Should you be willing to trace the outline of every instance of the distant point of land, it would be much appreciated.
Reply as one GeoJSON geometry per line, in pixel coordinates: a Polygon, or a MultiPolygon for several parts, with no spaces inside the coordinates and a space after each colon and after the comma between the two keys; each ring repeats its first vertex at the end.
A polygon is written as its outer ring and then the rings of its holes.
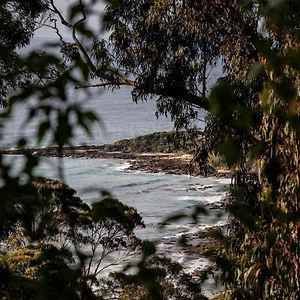
{"type": "MultiPolygon", "coordinates": [[[[203,175],[200,167],[193,159],[193,154],[195,150],[195,145],[190,141],[186,132],[168,131],[170,132],[157,132],[150,134],[129,139],[120,140],[112,144],[96,145],[72,146],[65,147],[61,150],[57,147],[36,148],[14,149],[0,149],[0,154],[13,155],[21,155],[27,153],[40,157],[66,157],[70,158],[119,159],[124,159],[129,160],[131,164],[129,169],[134,170],[139,170],[156,173],[161,172],[168,174],[181,174],[195,176],[203,175]]],[[[207,176],[229,177],[233,174],[223,166],[220,159],[213,159],[208,169],[207,176]]]]}

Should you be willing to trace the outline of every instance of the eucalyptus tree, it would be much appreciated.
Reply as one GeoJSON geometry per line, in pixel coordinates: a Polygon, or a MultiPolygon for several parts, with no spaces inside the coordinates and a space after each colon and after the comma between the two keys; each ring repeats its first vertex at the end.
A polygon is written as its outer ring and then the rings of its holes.
{"type": "MultiPolygon", "coordinates": [[[[238,125],[244,122],[238,118],[256,104],[257,94],[261,87],[260,80],[253,82],[250,87],[245,88],[241,84],[246,77],[248,67],[258,61],[257,40],[264,37],[264,33],[261,29],[261,18],[258,14],[260,5],[259,1],[249,2],[245,5],[240,5],[240,1],[150,1],[146,0],[128,1],[108,1],[102,25],[109,33],[108,41],[89,29],[86,12],[93,10],[91,3],[85,5],[84,0],[75,3],[69,16],[60,11],[58,1],[50,0],[48,5],[51,16],[44,24],[55,29],[62,44],[62,49],[76,58],[85,61],[90,71],[90,80],[81,83],[75,88],[117,88],[121,86],[131,86],[134,101],[154,98],[157,104],[157,114],[170,115],[176,128],[190,128],[192,119],[197,119],[199,110],[203,110],[207,113],[211,110],[210,91],[210,73],[213,67],[222,65],[226,75],[221,75],[220,82],[234,84],[235,103],[224,103],[224,106],[231,106],[233,111],[223,116],[222,122],[211,116],[208,120],[207,133],[200,146],[207,148],[201,156],[201,162],[207,163],[207,155],[203,154],[211,151],[228,135],[236,134],[238,142],[244,144],[243,149],[250,142],[255,140],[253,131],[245,130],[238,125]],[[59,23],[70,29],[70,36],[64,36],[59,23]],[[81,37],[87,31],[89,35],[89,41],[81,37]],[[232,120],[231,115],[236,116],[232,120]]],[[[255,113],[248,118],[246,126],[257,123],[259,115],[255,113]]],[[[222,110],[222,105],[216,108],[222,110]]]]}
{"type": "MultiPolygon", "coordinates": [[[[259,57],[259,64],[254,65],[249,71],[248,76],[249,81],[259,79],[263,81],[262,89],[258,95],[256,108],[261,114],[257,129],[257,141],[250,150],[252,156],[256,163],[256,171],[253,175],[243,172],[237,177],[235,187],[232,191],[232,202],[229,209],[235,218],[231,231],[228,247],[227,258],[223,261],[225,269],[223,274],[225,279],[229,282],[227,293],[228,299],[298,299],[300,294],[299,277],[300,258],[299,253],[300,238],[299,217],[300,208],[299,197],[299,130],[300,126],[299,111],[299,49],[299,23],[300,5],[294,1],[284,1],[275,3],[261,1],[259,15],[264,27],[265,38],[256,41],[259,57]]],[[[218,101],[223,101],[221,96],[218,101]]]]}
{"type": "Polygon", "coordinates": [[[240,6],[237,1],[162,1],[139,0],[135,1],[108,1],[103,22],[104,27],[109,33],[109,41],[105,40],[89,31],[92,41],[87,43],[80,39],[80,33],[88,31],[85,11],[92,9],[81,0],[72,7],[73,14],[68,18],[58,9],[58,1],[48,1],[52,17],[58,20],[51,23],[65,46],[68,38],[60,34],[59,22],[71,29],[73,42],[72,47],[76,48],[89,67],[93,81],[80,84],[77,88],[131,86],[134,100],[143,99],[153,96],[157,96],[158,112],[165,114],[169,113],[174,118],[176,127],[188,126],[188,119],[196,116],[195,109],[209,110],[208,94],[210,69],[222,60],[227,73],[239,77],[244,75],[246,69],[253,61],[257,60],[257,52],[254,44],[259,35],[259,27],[258,20],[249,17],[256,12],[255,4],[245,8],[240,6]],[[240,69],[242,63],[244,71],[240,69]]]}

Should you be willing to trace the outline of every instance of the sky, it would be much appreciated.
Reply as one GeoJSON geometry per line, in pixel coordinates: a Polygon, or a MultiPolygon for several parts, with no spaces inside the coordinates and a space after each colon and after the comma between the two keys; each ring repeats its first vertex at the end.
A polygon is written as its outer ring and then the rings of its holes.
{"type": "MultiPolygon", "coordinates": [[[[87,4],[91,11],[91,15],[87,18],[87,25],[92,28],[94,32],[98,32],[104,36],[105,36],[101,30],[101,16],[103,15],[105,6],[105,0],[92,0],[88,1],[83,1],[83,3],[87,4]],[[95,4],[91,4],[91,2],[95,2],[95,4]]],[[[54,3],[63,15],[66,17],[68,16],[68,9],[73,6],[80,2],[77,0],[66,0],[62,1],[60,0],[54,0],[54,3]]],[[[35,34],[35,38],[42,39],[56,40],[57,36],[54,30],[50,28],[46,27],[41,27],[43,28],[38,29],[35,34]]],[[[71,33],[70,29],[63,25],[58,22],[58,26],[61,33],[66,40],[70,40],[71,38],[70,32],[71,33]]]]}

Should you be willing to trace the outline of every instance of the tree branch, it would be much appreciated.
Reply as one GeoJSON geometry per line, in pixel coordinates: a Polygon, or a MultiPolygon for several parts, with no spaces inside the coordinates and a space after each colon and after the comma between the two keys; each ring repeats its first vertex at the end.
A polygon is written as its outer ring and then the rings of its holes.
{"type": "Polygon", "coordinates": [[[209,106],[208,99],[205,97],[196,95],[189,92],[185,90],[179,92],[177,91],[165,90],[154,87],[143,85],[133,80],[123,79],[118,80],[106,82],[95,84],[81,84],[75,87],[75,89],[97,88],[101,87],[116,86],[129,86],[134,88],[138,90],[144,91],[147,93],[160,96],[172,98],[184,101],[196,107],[201,109],[208,110],[209,106]]]}
{"type": "Polygon", "coordinates": [[[120,79],[118,80],[112,81],[95,84],[81,84],[75,87],[75,89],[79,89],[94,88],[98,87],[115,86],[121,86],[125,85],[126,86],[137,87],[139,86],[137,82],[133,80],[124,79],[120,79]]]}
{"type": "Polygon", "coordinates": [[[60,19],[62,24],[67,27],[70,28],[72,28],[72,24],[71,24],[68,22],[66,20],[62,14],[57,8],[55,5],[53,0],[50,0],[51,5],[52,7],[51,11],[58,15],[59,19],[60,19]]]}
{"type": "Polygon", "coordinates": [[[74,25],[67,21],[62,14],[55,5],[53,0],[50,0],[51,5],[52,7],[52,11],[55,12],[61,21],[62,25],[66,26],[72,30],[72,38],[76,45],[79,49],[83,56],[85,61],[93,73],[97,74],[97,69],[93,63],[89,55],[86,50],[82,44],[78,39],[76,33],[76,26],[77,26],[86,20],[86,15],[84,11],[84,6],[82,5],[82,1],[80,0],[80,3],[83,8],[83,18],[76,22],[74,25]]]}
{"type": "Polygon", "coordinates": [[[86,18],[85,8],[84,10],[84,5],[82,4],[82,0],[79,0],[80,5],[82,8],[81,12],[82,12],[83,17],[74,24],[73,27],[76,27],[77,26],[86,20],[87,16],[86,18]]]}
{"type": "MultiPolygon", "coordinates": [[[[82,84],[74,88],[79,89],[99,87],[114,86],[128,86],[132,87],[137,90],[143,91],[149,94],[161,96],[167,98],[172,98],[176,100],[185,101],[185,102],[202,109],[207,110],[209,109],[208,100],[204,95],[200,96],[190,93],[186,90],[181,91],[169,89],[165,89],[154,86],[150,86],[141,84],[136,81],[127,79],[119,79],[111,81],[95,84],[82,84]]],[[[83,5],[81,0],[80,3],[83,8],[83,17],[78,21],[74,25],[67,21],[55,5],[53,0],[49,0],[52,6],[52,11],[56,13],[60,19],[62,24],[66,26],[72,30],[72,37],[76,45],[80,51],[83,56],[85,61],[89,67],[90,71],[97,75],[98,70],[93,63],[87,51],[78,39],[76,35],[76,26],[85,21],[86,20],[86,16],[83,5]]]]}

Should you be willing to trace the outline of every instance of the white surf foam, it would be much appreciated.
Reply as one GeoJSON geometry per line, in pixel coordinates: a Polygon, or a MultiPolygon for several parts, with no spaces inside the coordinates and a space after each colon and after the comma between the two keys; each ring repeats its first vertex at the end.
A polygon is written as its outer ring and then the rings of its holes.
{"type": "Polygon", "coordinates": [[[127,162],[123,163],[113,167],[114,170],[119,171],[121,172],[126,170],[127,169],[131,166],[130,162],[127,162]]]}
{"type": "Polygon", "coordinates": [[[215,194],[209,195],[205,194],[207,195],[198,196],[188,195],[176,197],[176,200],[179,201],[195,201],[200,202],[204,204],[210,204],[220,202],[222,199],[226,194],[227,193],[218,193],[217,195],[215,194]]]}

